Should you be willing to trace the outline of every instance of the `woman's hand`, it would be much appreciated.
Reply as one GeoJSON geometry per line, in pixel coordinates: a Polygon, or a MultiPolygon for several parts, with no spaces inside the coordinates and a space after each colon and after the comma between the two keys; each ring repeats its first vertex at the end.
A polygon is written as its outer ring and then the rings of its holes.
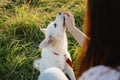
{"type": "Polygon", "coordinates": [[[65,14],[64,12],[65,21],[65,25],[70,32],[75,28],[75,24],[74,17],[72,14],[73,13],[67,12],[65,14]]]}
{"type": "Polygon", "coordinates": [[[88,43],[90,39],[89,37],[88,37],[81,31],[75,26],[74,16],[69,12],[65,13],[64,14],[65,20],[65,24],[68,30],[73,36],[79,44],[82,48],[83,47],[84,50],[88,49],[87,48],[88,43]]]}

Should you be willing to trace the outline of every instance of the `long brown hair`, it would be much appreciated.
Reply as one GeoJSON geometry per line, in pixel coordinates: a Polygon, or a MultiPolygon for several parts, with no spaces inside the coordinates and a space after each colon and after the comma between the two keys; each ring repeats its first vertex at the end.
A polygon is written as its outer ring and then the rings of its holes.
{"type": "Polygon", "coordinates": [[[85,53],[84,51],[79,60],[78,66],[79,64],[80,66],[78,72],[77,78],[79,75],[80,77],[82,73],[91,67],[99,65],[105,65],[110,67],[115,68],[120,65],[120,39],[117,38],[119,38],[120,30],[119,32],[120,22],[120,5],[120,1],[118,0],[87,0],[86,4],[87,3],[85,15],[85,24],[84,22],[86,29],[87,27],[87,34],[90,38],[89,44],[88,45],[87,43],[88,47],[85,53]]]}

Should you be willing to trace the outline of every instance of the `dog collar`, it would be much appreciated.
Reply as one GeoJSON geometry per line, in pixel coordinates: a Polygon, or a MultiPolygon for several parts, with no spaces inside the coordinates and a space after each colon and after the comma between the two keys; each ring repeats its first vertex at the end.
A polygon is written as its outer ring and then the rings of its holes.
{"type": "Polygon", "coordinates": [[[71,68],[72,66],[72,62],[65,54],[64,56],[65,58],[67,63],[71,68]]]}
{"type": "MultiPolygon", "coordinates": [[[[64,55],[65,58],[67,63],[70,67],[72,67],[72,63],[70,59],[66,57],[68,56],[64,55]]],[[[58,56],[60,54],[53,52],[53,54],[58,56]]]]}
{"type": "Polygon", "coordinates": [[[58,56],[60,54],[53,52],[53,54],[58,56]]]}

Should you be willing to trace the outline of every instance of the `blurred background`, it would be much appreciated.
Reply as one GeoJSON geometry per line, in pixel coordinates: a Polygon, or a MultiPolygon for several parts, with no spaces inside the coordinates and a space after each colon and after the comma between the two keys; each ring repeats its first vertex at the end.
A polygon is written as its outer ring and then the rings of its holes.
{"type": "MultiPolygon", "coordinates": [[[[38,47],[40,43],[45,37],[45,35],[40,31],[40,27],[43,28],[43,27],[46,28],[49,23],[55,19],[57,13],[60,12],[70,12],[74,15],[75,19],[76,27],[78,27],[82,32],[83,24],[84,8],[85,8],[84,4],[84,0],[0,0],[0,80],[37,80],[39,73],[33,66],[33,60],[39,57],[40,57],[41,51],[42,50],[38,47]]],[[[73,68],[76,73],[77,67],[79,65],[76,65],[78,57],[79,57],[82,51],[80,47],[71,34],[67,31],[68,43],[68,49],[71,55],[73,62],[73,68]]]]}

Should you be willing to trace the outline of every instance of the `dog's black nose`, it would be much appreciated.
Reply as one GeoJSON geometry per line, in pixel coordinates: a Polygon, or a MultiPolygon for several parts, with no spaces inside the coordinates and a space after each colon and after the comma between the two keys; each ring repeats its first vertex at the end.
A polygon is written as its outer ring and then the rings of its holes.
{"type": "Polygon", "coordinates": [[[58,14],[61,15],[60,11],[58,14]]]}

